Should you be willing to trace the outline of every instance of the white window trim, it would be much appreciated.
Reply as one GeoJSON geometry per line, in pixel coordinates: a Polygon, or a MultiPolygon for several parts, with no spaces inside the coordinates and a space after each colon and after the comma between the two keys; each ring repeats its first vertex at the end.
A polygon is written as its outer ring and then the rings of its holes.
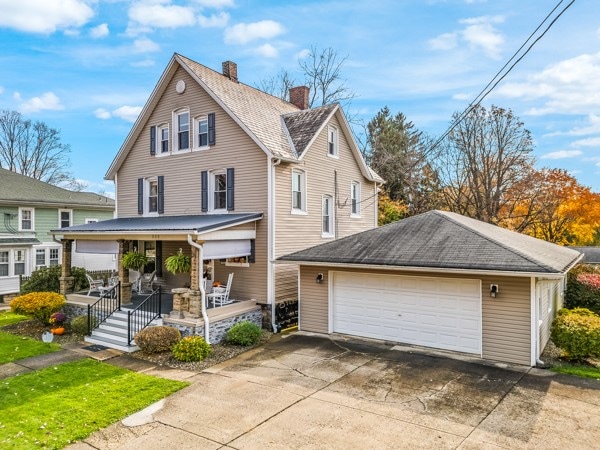
{"type": "Polygon", "coordinates": [[[150,200],[149,202],[150,184],[152,182],[157,182],[157,207],[158,205],[158,177],[149,177],[144,179],[144,186],[143,197],[144,195],[143,202],[144,212],[143,216],[148,217],[159,216],[158,209],[154,213],[149,211],[150,200]]]}
{"type": "Polygon", "coordinates": [[[174,154],[179,154],[188,153],[192,151],[193,130],[190,130],[191,123],[189,121],[191,117],[189,108],[182,108],[177,110],[173,111],[172,118],[172,124],[171,143],[172,144],[171,151],[174,154]],[[188,148],[180,150],[178,144],[179,128],[178,124],[179,124],[178,116],[186,113],[188,114],[188,148]]]}
{"type": "Polygon", "coordinates": [[[362,187],[360,182],[352,181],[350,188],[350,218],[361,218],[361,203],[362,191],[362,187]],[[355,213],[352,209],[352,203],[354,188],[354,186],[357,186],[357,196],[356,200],[357,212],[355,213]]]}
{"type": "Polygon", "coordinates": [[[223,208],[217,209],[215,207],[214,197],[215,191],[215,183],[216,175],[225,175],[226,179],[225,191],[226,201],[227,204],[227,169],[221,169],[208,172],[208,178],[209,176],[208,185],[208,211],[211,213],[224,214],[228,214],[227,205],[223,208]]]}
{"type": "Polygon", "coordinates": [[[14,248],[8,249],[9,253],[9,277],[14,276],[19,276],[15,274],[15,265],[16,261],[15,258],[15,254],[18,250],[23,252],[23,258],[22,262],[24,263],[24,275],[27,276],[30,272],[30,260],[29,262],[30,255],[27,248],[18,248],[14,248]]]}
{"type": "Polygon", "coordinates": [[[210,148],[210,146],[208,143],[208,115],[201,115],[193,118],[193,139],[192,150],[197,151],[206,150],[210,148]],[[203,146],[199,145],[198,133],[198,129],[199,123],[204,120],[207,124],[207,144],[203,146]]]}
{"type": "Polygon", "coordinates": [[[7,275],[0,275],[0,279],[11,276],[11,249],[6,249],[2,248],[4,249],[0,249],[0,252],[6,252],[8,255],[8,259],[6,262],[2,262],[0,263],[3,267],[5,264],[8,268],[7,275]]]}
{"type": "Polygon", "coordinates": [[[59,209],[58,212],[58,224],[59,228],[62,228],[62,221],[61,214],[64,212],[68,212],[69,214],[69,226],[72,226],[73,224],[73,210],[71,209],[59,209]]]}
{"type": "Polygon", "coordinates": [[[172,140],[171,131],[170,127],[168,123],[162,123],[156,127],[155,150],[155,157],[162,157],[171,155],[172,151],[172,144],[173,144],[172,140]],[[167,138],[168,146],[168,152],[162,152],[162,130],[167,129],[168,135],[168,140],[167,138]]]}
{"type": "Polygon", "coordinates": [[[99,219],[95,218],[85,218],[85,219],[84,223],[86,224],[95,223],[99,222],[99,219]]]}
{"type": "Polygon", "coordinates": [[[34,266],[36,270],[42,267],[48,267],[48,265],[49,253],[45,247],[41,248],[35,248],[35,251],[33,256],[34,262],[34,266]],[[44,260],[43,264],[38,264],[37,258],[38,252],[42,252],[43,251],[44,253],[44,260]]]}
{"type": "Polygon", "coordinates": [[[337,128],[333,126],[328,126],[327,137],[327,156],[331,158],[338,159],[339,159],[339,133],[338,128],[337,128]],[[333,132],[334,134],[334,152],[332,155],[329,151],[329,147],[330,139],[329,141],[330,133],[333,132]]]}
{"type": "Polygon", "coordinates": [[[18,227],[19,231],[30,232],[34,232],[35,230],[35,208],[23,207],[19,207],[18,216],[18,227]],[[31,229],[23,229],[22,226],[22,212],[24,211],[31,211],[31,229]]]}
{"type": "Polygon", "coordinates": [[[321,210],[321,238],[335,238],[335,215],[334,200],[333,196],[324,194],[322,195],[321,210]],[[330,232],[327,233],[323,231],[323,212],[325,200],[326,198],[330,200],[331,209],[331,213],[329,218],[330,232]]]}
{"type": "Polygon", "coordinates": [[[296,215],[308,215],[307,206],[307,175],[306,171],[299,169],[292,169],[291,185],[290,189],[291,201],[292,206],[291,210],[291,214],[296,215]],[[293,203],[294,202],[293,198],[294,190],[293,191],[294,183],[294,173],[298,173],[302,174],[301,181],[303,183],[302,190],[302,203],[301,208],[294,208],[293,203]]]}

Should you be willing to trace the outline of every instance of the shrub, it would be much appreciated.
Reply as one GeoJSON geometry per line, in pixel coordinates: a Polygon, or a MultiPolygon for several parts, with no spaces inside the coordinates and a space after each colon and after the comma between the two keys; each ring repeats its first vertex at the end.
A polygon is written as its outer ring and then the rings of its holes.
{"type": "MultiPolygon", "coordinates": [[[[59,292],[60,288],[60,284],[59,279],[62,273],[62,266],[60,265],[39,269],[33,272],[29,280],[23,283],[21,287],[21,294],[25,294],[33,292],[59,292]]],[[[86,270],[78,267],[72,267],[71,272],[74,279],[74,291],[76,292],[87,287],[88,283],[86,277],[86,270]]]]}
{"type": "Polygon", "coordinates": [[[37,319],[45,325],[50,325],[50,315],[59,310],[65,305],[66,301],[64,296],[54,292],[33,292],[24,295],[20,295],[11,301],[10,305],[13,312],[32,317],[37,319]]]}
{"type": "Polygon", "coordinates": [[[175,328],[167,326],[154,326],[143,329],[134,336],[134,340],[141,350],[148,353],[158,353],[168,351],[181,339],[180,331],[175,328]]]}
{"type": "Polygon", "coordinates": [[[570,271],[567,280],[567,288],[565,296],[565,306],[568,308],[575,308],[580,307],[587,308],[600,315],[600,269],[589,265],[582,265],[570,271]]]}
{"type": "MultiPolygon", "coordinates": [[[[87,329],[88,323],[88,315],[82,315],[74,318],[70,321],[70,325],[72,332],[82,335],[86,335],[88,331],[87,329]]],[[[92,328],[96,327],[97,321],[96,317],[92,316],[92,328]]]]}
{"type": "Polygon", "coordinates": [[[244,321],[236,324],[229,329],[227,333],[227,341],[232,344],[246,346],[255,344],[261,338],[261,328],[257,325],[248,321],[244,321]]]}
{"type": "Polygon", "coordinates": [[[173,356],[180,361],[186,362],[201,361],[209,355],[210,355],[212,351],[211,347],[202,337],[195,335],[191,336],[188,336],[182,339],[173,346],[172,351],[173,356]]]}
{"type": "Polygon", "coordinates": [[[575,360],[580,360],[589,357],[600,356],[600,317],[587,309],[581,308],[570,310],[561,309],[558,314],[552,325],[551,332],[551,338],[556,345],[567,353],[567,358],[575,360]]]}

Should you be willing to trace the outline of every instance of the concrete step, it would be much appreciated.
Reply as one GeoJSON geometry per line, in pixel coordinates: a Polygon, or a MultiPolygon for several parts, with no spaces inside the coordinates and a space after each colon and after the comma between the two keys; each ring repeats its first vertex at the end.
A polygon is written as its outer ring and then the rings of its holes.
{"type": "Polygon", "coordinates": [[[127,342],[127,336],[128,338],[127,330],[113,331],[115,330],[109,330],[101,328],[97,328],[92,331],[92,336],[103,337],[120,341],[122,341],[126,346],[127,342]]]}
{"type": "Polygon", "coordinates": [[[93,336],[86,336],[84,340],[89,343],[96,344],[115,349],[125,352],[130,353],[140,350],[136,345],[127,346],[126,341],[122,342],[123,341],[103,337],[93,336]]]}

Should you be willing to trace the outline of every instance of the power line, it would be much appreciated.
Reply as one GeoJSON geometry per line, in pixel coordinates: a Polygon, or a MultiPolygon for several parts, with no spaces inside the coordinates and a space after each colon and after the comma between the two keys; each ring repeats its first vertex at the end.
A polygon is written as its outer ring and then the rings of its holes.
{"type": "Polygon", "coordinates": [[[451,131],[467,117],[469,113],[483,101],[492,91],[512,70],[530,51],[535,45],[550,29],[562,15],[576,0],[571,0],[548,25],[541,35],[536,38],[521,56],[519,56],[513,64],[502,74],[505,68],[516,58],[519,53],[533,37],[543,25],[547,21],[563,2],[565,0],[560,0],[550,12],[519,48],[475,98],[442,135],[431,147],[428,152],[433,151],[448,135],[451,131]]]}

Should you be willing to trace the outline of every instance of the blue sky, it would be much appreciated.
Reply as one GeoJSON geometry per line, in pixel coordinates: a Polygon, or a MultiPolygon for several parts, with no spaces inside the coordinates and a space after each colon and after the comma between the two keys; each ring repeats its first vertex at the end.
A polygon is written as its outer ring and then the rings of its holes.
{"type": "MultiPolygon", "coordinates": [[[[394,112],[403,112],[417,128],[435,137],[446,130],[453,112],[463,110],[527,38],[559,0],[431,0],[363,1],[141,0],[0,0],[0,109],[19,110],[27,119],[42,120],[61,131],[62,141],[71,145],[72,173],[89,185],[88,190],[114,192],[114,187],[102,178],[174,52],[178,52],[218,71],[225,60],[237,61],[240,80],[252,86],[285,68],[302,81],[297,62],[311,45],[335,48],[341,56],[348,56],[344,70],[347,85],[357,94],[350,108],[367,121],[386,105],[394,112]]],[[[577,0],[483,103],[512,109],[532,132],[539,166],[565,168],[596,192],[600,192],[600,4],[595,0],[577,0]]]]}

